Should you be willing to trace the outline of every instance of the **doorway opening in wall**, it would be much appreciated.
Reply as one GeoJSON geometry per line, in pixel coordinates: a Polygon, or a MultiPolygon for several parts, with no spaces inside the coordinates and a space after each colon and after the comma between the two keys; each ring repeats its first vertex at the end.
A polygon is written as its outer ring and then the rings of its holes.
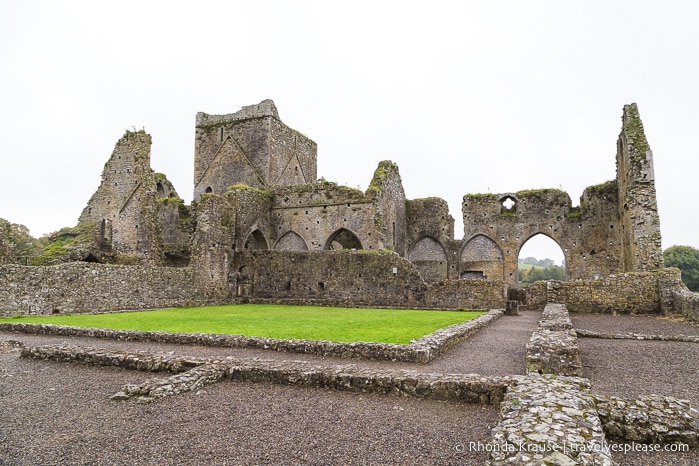
{"type": "Polygon", "coordinates": [[[562,249],[555,240],[545,235],[540,233],[529,238],[520,249],[518,256],[518,286],[526,286],[539,280],[556,280],[565,281],[568,277],[564,253],[562,249]]]}
{"type": "Polygon", "coordinates": [[[358,250],[363,248],[362,244],[355,234],[347,229],[341,228],[331,235],[327,241],[324,250],[334,250],[353,249],[358,250]]]}

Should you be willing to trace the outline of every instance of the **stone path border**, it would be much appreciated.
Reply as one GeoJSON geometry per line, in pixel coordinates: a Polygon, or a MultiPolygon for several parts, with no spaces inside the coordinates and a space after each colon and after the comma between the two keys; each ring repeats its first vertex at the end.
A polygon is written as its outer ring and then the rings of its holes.
{"type": "Polygon", "coordinates": [[[18,332],[32,334],[103,338],[121,341],[152,342],[188,345],[251,348],[307,354],[376,360],[387,360],[398,362],[426,363],[436,358],[454,344],[468,338],[503,315],[505,310],[500,309],[491,311],[468,321],[440,329],[430,334],[414,340],[407,344],[393,344],[369,342],[342,343],[323,340],[292,340],[234,335],[190,333],[150,332],[93,328],[84,328],[46,324],[33,324],[9,322],[0,323],[0,331],[18,332]]]}
{"type": "Polygon", "coordinates": [[[666,341],[682,342],[699,343],[699,335],[654,335],[630,333],[618,334],[614,334],[578,329],[575,330],[577,337],[607,339],[624,339],[643,340],[666,341]]]}

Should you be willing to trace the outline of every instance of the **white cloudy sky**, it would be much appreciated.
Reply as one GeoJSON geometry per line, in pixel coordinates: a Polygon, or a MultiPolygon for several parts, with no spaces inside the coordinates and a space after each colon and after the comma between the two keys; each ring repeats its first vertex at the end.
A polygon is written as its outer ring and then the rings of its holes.
{"type": "Polygon", "coordinates": [[[654,156],[664,248],[681,243],[698,247],[694,184],[699,166],[696,138],[699,122],[699,9],[694,1],[537,1],[249,1],[0,1],[0,217],[28,226],[35,237],[75,224],[82,209],[99,184],[102,168],[125,129],[144,128],[153,136],[152,167],[168,175],[183,198],[191,200],[195,112],[229,113],[267,98],[274,99],[283,121],[318,142],[318,176],[365,190],[379,161],[389,159],[398,163],[408,198],[435,196],[446,199],[456,220],[456,238],[462,237],[460,200],[465,193],[502,192],[551,187],[567,190],[576,206],[584,188],[615,178],[615,150],[623,104],[637,101],[654,156]]]}

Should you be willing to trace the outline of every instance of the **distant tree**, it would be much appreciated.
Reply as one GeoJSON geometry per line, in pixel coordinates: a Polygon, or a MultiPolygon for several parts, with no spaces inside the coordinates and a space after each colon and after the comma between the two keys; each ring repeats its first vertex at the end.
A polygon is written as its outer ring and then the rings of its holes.
{"type": "Polygon", "coordinates": [[[526,257],[528,258],[520,259],[519,261],[520,263],[530,265],[538,265],[538,260],[534,257],[526,257]]]}
{"type": "Polygon", "coordinates": [[[0,229],[2,229],[6,240],[9,244],[16,261],[20,261],[33,255],[38,251],[40,247],[37,243],[37,240],[29,234],[29,229],[23,225],[11,223],[9,221],[0,218],[0,229]]]}
{"type": "Polygon", "coordinates": [[[548,259],[545,259],[538,261],[536,265],[543,267],[550,267],[555,265],[555,263],[552,259],[546,258],[548,259]]]}
{"type": "Polygon", "coordinates": [[[563,267],[553,265],[544,269],[545,280],[554,280],[565,281],[566,279],[565,268],[563,267]]]}
{"type": "Polygon", "coordinates": [[[665,267],[677,267],[681,272],[682,280],[689,289],[699,293],[699,250],[689,246],[673,246],[663,251],[665,267]]]}

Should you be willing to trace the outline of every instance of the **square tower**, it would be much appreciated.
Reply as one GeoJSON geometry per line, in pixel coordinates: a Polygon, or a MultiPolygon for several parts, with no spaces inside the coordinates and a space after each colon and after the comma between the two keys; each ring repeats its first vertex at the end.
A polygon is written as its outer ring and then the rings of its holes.
{"type": "Polygon", "coordinates": [[[242,184],[262,189],[274,186],[293,186],[315,181],[317,177],[317,146],[315,142],[297,131],[290,128],[281,121],[273,101],[265,100],[258,104],[244,107],[236,113],[224,115],[210,115],[198,112],[196,119],[194,174],[194,199],[199,200],[204,193],[224,193],[231,185],[242,184]]]}

